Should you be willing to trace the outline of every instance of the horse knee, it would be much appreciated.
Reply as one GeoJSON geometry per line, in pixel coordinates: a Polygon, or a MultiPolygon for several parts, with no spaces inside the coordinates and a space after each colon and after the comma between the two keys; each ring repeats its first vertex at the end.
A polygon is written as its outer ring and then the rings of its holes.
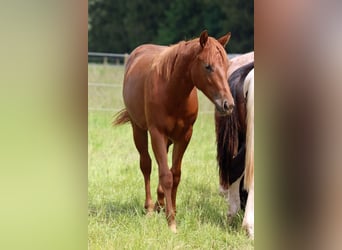
{"type": "Polygon", "coordinates": [[[176,186],[179,184],[181,177],[181,172],[179,171],[172,171],[173,179],[173,185],[177,185],[176,186]]]}
{"type": "Polygon", "coordinates": [[[163,173],[162,172],[159,176],[159,179],[161,184],[164,189],[168,189],[172,188],[173,182],[173,176],[172,172],[168,170],[167,172],[163,173]]]}

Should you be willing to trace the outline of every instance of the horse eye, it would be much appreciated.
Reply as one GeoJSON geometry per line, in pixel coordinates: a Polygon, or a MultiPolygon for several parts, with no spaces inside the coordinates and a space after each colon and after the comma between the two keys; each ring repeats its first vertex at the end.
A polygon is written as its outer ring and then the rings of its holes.
{"type": "Polygon", "coordinates": [[[212,72],[213,72],[213,69],[211,65],[210,64],[206,64],[205,67],[207,71],[212,72]]]}

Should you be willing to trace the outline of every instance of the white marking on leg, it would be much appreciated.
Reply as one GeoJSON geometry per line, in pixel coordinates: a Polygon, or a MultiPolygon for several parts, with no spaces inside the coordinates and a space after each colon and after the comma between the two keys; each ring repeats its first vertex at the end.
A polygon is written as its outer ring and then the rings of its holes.
{"type": "Polygon", "coordinates": [[[228,192],[228,197],[227,201],[229,205],[229,207],[227,215],[229,220],[234,216],[236,215],[240,208],[240,197],[239,190],[240,182],[242,178],[242,176],[241,176],[229,187],[228,192]]]}
{"type": "Polygon", "coordinates": [[[254,239],[254,180],[252,180],[252,183],[249,190],[246,207],[243,221],[242,226],[247,232],[248,236],[253,239],[254,239]]]}

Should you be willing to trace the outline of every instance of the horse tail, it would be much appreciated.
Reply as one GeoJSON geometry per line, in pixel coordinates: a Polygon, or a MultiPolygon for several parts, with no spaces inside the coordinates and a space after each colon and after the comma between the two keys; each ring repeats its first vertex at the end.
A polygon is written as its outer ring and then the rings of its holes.
{"type": "Polygon", "coordinates": [[[114,119],[112,123],[113,126],[121,125],[131,121],[130,117],[126,109],[123,109],[117,113],[114,117],[114,119]]]}
{"type": "MultiPolygon", "coordinates": [[[[236,105],[229,116],[219,116],[216,112],[215,115],[216,132],[217,146],[217,159],[219,170],[220,184],[223,189],[228,189],[230,184],[235,182],[245,171],[246,145],[241,142],[244,133],[240,130],[243,126],[240,122],[239,113],[236,105]]],[[[239,102],[240,98],[244,99],[243,87],[246,76],[254,67],[254,61],[239,68],[231,74],[228,80],[229,86],[233,97],[236,104],[239,102]]]]}
{"type": "Polygon", "coordinates": [[[248,191],[252,184],[254,180],[254,68],[248,74],[245,80],[244,85],[244,93],[247,98],[247,106],[246,104],[247,112],[246,121],[247,125],[246,138],[246,152],[245,165],[245,169],[244,188],[248,191]]]}
{"type": "Polygon", "coordinates": [[[220,184],[224,189],[228,189],[229,185],[232,181],[233,175],[235,176],[235,170],[232,168],[233,164],[233,157],[237,154],[238,148],[238,120],[236,108],[234,108],[233,113],[228,116],[223,116],[215,115],[216,125],[216,130],[217,152],[217,159],[219,170],[220,184]]]}

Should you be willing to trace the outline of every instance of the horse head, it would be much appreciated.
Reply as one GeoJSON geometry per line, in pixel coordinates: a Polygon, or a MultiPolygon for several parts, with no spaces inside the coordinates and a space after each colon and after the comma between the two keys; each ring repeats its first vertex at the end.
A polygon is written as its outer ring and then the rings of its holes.
{"type": "Polygon", "coordinates": [[[205,94],[215,105],[217,111],[222,115],[227,115],[232,113],[234,105],[234,101],[227,81],[228,77],[227,73],[229,65],[228,58],[224,48],[230,39],[231,34],[230,32],[218,39],[209,37],[206,30],[201,33],[199,40],[199,52],[193,62],[191,69],[191,76],[195,86],[205,94]]]}

